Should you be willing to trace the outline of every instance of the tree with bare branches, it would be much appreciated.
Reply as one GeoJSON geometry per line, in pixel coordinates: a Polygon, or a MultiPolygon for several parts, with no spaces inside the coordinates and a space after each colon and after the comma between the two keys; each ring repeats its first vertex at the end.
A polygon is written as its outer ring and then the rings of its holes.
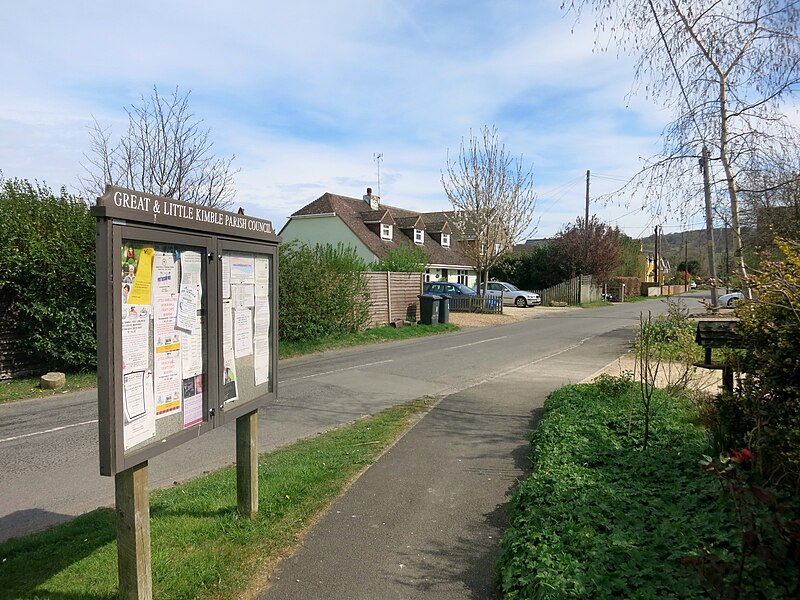
{"type": "Polygon", "coordinates": [[[470,135],[468,140],[462,139],[458,156],[452,159],[448,151],[447,167],[441,176],[442,185],[453,208],[451,223],[461,239],[459,248],[469,258],[486,284],[489,269],[496,264],[503,254],[512,249],[515,242],[525,235],[531,233],[536,202],[532,168],[524,165],[522,157],[513,158],[500,140],[496,127],[484,126],[478,135],[470,135]]]}
{"type": "Polygon", "coordinates": [[[631,184],[634,191],[643,191],[643,205],[654,212],[675,208],[685,210],[686,200],[698,193],[697,161],[706,146],[714,163],[722,166],[718,183],[723,186],[734,236],[735,253],[740,277],[746,277],[739,211],[739,181],[756,170],[775,169],[796,153],[797,134],[785,113],[786,101],[800,83],[800,3],[793,0],[565,0],[561,6],[579,15],[585,8],[595,12],[600,48],[615,44],[637,56],[635,80],[645,85],[645,93],[673,111],[674,119],[663,132],[664,151],[649,161],[631,184]]]}
{"type": "Polygon", "coordinates": [[[155,86],[150,97],[142,96],[140,104],[126,108],[128,119],[128,132],[115,142],[109,127],[103,127],[96,119],[90,129],[91,144],[83,166],[87,175],[81,179],[87,198],[102,193],[107,183],[189,202],[220,208],[229,207],[235,193],[231,164],[234,157],[224,158],[215,157],[211,152],[213,144],[210,138],[210,130],[202,128],[202,121],[189,108],[189,92],[183,93],[176,87],[171,94],[163,96],[155,86]]]}

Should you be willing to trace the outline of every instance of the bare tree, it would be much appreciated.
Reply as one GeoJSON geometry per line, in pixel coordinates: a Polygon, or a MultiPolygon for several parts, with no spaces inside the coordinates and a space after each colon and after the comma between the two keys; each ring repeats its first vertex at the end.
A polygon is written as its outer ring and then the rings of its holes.
{"type": "Polygon", "coordinates": [[[785,98],[792,93],[800,80],[800,39],[798,35],[800,4],[795,0],[567,0],[561,5],[579,15],[587,6],[596,12],[597,34],[609,36],[599,44],[615,43],[637,56],[636,81],[645,84],[645,92],[674,111],[674,119],[663,132],[664,148],[661,155],[651,160],[635,180],[633,188],[645,190],[644,202],[650,209],[675,208],[674,203],[685,203],[688,195],[698,191],[691,185],[699,178],[686,176],[695,169],[703,147],[708,147],[722,171],[719,182],[724,185],[734,237],[734,247],[739,273],[744,282],[746,276],[739,213],[739,179],[756,169],[770,168],[795,152],[797,135],[783,111],[785,98]]]}
{"type": "Polygon", "coordinates": [[[533,185],[532,167],[526,168],[521,157],[517,159],[511,157],[500,140],[496,127],[484,126],[479,135],[470,135],[468,140],[462,139],[458,156],[452,161],[448,151],[447,168],[441,175],[442,185],[453,208],[451,223],[462,238],[460,248],[483,277],[484,285],[488,279],[488,270],[497,263],[503,253],[513,248],[515,241],[531,231],[536,201],[533,185]]]}
{"type": "Polygon", "coordinates": [[[112,139],[110,128],[101,126],[96,119],[90,130],[91,143],[89,153],[84,155],[86,176],[80,180],[88,197],[102,193],[108,183],[189,202],[220,208],[228,208],[235,193],[231,165],[233,158],[220,158],[213,156],[209,130],[201,127],[202,121],[191,112],[188,101],[190,92],[180,93],[177,86],[169,96],[160,95],[155,86],[150,97],[142,96],[140,105],[133,105],[126,109],[128,117],[128,131],[115,143],[112,139]]]}
{"type": "Polygon", "coordinates": [[[742,202],[742,223],[748,230],[745,234],[748,247],[755,251],[774,248],[774,239],[777,237],[789,240],[800,241],[800,172],[786,170],[781,173],[765,173],[749,178],[740,190],[742,202]]]}

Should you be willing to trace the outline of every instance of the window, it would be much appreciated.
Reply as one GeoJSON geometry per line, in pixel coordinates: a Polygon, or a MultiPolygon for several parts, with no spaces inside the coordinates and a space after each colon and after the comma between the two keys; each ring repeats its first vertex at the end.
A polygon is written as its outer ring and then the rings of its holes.
{"type": "Polygon", "coordinates": [[[468,285],[468,279],[467,270],[463,270],[459,269],[457,273],[457,283],[459,283],[464,285],[468,285]]]}
{"type": "Polygon", "coordinates": [[[424,275],[424,282],[429,282],[431,277],[429,269],[426,269],[424,275]]]}
{"type": "Polygon", "coordinates": [[[441,236],[441,246],[445,247],[449,247],[450,245],[450,236],[451,235],[442,233],[441,236]]]}
{"type": "Polygon", "coordinates": [[[414,229],[414,240],[415,244],[423,244],[424,242],[424,234],[423,230],[418,229],[414,229]]]}
{"type": "Polygon", "coordinates": [[[381,239],[388,240],[392,240],[393,236],[393,228],[391,224],[381,224],[381,239]]]}
{"type": "Polygon", "coordinates": [[[494,246],[494,254],[496,255],[500,254],[501,250],[501,244],[497,243],[494,246]]]}

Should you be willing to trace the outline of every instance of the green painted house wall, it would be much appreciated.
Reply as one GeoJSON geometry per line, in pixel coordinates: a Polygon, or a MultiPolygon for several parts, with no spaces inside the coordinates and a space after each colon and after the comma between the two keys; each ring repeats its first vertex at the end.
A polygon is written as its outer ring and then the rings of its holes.
{"type": "Polygon", "coordinates": [[[340,243],[355,248],[358,255],[368,263],[375,262],[377,258],[344,223],[338,216],[320,216],[297,218],[292,218],[279,233],[283,242],[287,243],[296,240],[307,244],[309,240],[315,240],[315,244],[323,245],[328,244],[335,246],[340,243]]]}

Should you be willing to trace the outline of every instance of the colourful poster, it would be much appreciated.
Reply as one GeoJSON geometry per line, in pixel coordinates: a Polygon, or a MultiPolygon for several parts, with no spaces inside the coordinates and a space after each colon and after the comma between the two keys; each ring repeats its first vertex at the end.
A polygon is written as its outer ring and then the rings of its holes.
{"type": "Polygon", "coordinates": [[[202,422],[203,410],[203,375],[198,375],[183,379],[183,400],[184,404],[183,413],[183,427],[187,428],[202,422]]]}
{"type": "Polygon", "coordinates": [[[251,255],[230,255],[230,279],[231,283],[246,284],[251,284],[255,283],[255,268],[254,257],[251,255]]]}
{"type": "Polygon", "coordinates": [[[156,417],[159,418],[181,410],[182,404],[181,341],[181,335],[175,328],[177,308],[177,296],[155,298],[154,311],[154,368],[156,417]]]}
{"type": "Polygon", "coordinates": [[[236,400],[238,397],[238,388],[234,357],[230,354],[224,353],[223,358],[224,365],[223,368],[223,402],[225,403],[236,400]]]}
{"type": "Polygon", "coordinates": [[[129,304],[138,304],[151,305],[151,299],[152,264],[154,252],[153,247],[145,247],[140,251],[137,265],[129,264],[127,267],[127,272],[123,274],[123,286],[127,284],[133,285],[127,297],[125,301],[129,304]]]}

